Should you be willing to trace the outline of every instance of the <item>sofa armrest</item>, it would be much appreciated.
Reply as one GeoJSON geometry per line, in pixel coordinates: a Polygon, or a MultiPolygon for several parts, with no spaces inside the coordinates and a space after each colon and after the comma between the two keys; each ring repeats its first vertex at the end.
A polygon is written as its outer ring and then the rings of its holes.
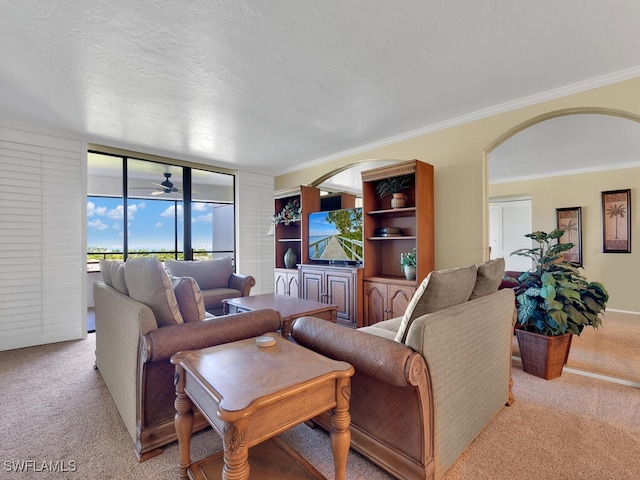
{"type": "Polygon", "coordinates": [[[176,353],[183,350],[195,350],[258,336],[268,332],[276,332],[281,326],[281,315],[271,308],[238,314],[211,318],[206,320],[175,325],[160,328],[149,333],[141,338],[141,361],[145,363],[167,360],[176,353]]]}
{"type": "Polygon", "coordinates": [[[398,342],[371,334],[354,330],[313,317],[301,317],[294,322],[292,335],[296,342],[327,357],[337,360],[345,361],[354,366],[356,372],[363,373],[375,379],[393,385],[400,386],[413,385],[413,380],[410,374],[412,365],[420,356],[410,348],[398,342]]]}
{"type": "Polygon", "coordinates": [[[256,284],[255,278],[250,275],[241,275],[233,272],[229,279],[228,288],[239,290],[242,294],[242,296],[249,296],[251,288],[256,284]]]}

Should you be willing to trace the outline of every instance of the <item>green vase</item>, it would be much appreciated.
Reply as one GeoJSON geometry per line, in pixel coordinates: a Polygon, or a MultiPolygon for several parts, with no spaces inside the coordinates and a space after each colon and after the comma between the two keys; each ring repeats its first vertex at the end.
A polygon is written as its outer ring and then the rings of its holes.
{"type": "Polygon", "coordinates": [[[291,269],[295,268],[297,261],[297,256],[295,252],[292,248],[288,248],[284,255],[284,262],[285,266],[287,269],[291,269]]]}

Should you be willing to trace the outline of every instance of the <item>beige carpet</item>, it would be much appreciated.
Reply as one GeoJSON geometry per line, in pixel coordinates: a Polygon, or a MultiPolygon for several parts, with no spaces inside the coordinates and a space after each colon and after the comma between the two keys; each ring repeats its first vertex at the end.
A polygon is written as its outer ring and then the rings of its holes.
{"type": "MultiPolygon", "coordinates": [[[[2,417],[0,441],[0,478],[17,479],[177,479],[178,449],[174,443],[161,455],[141,464],[137,463],[132,444],[98,372],[92,369],[96,336],[91,333],[86,340],[67,342],[0,353],[0,410],[2,417]],[[65,473],[7,472],[7,465],[31,460],[37,463],[61,461],[68,467],[73,461],[78,471],[65,473]]],[[[526,374],[516,367],[514,373],[516,403],[500,412],[445,475],[444,480],[634,479],[640,476],[640,389],[564,372],[561,378],[548,382],[526,374]]],[[[302,424],[283,434],[284,438],[328,478],[333,478],[331,454],[327,434],[302,424]]],[[[348,460],[348,480],[392,478],[357,454],[351,453],[348,460]]],[[[220,448],[221,442],[212,431],[195,435],[192,444],[193,459],[200,458],[220,448]]]]}

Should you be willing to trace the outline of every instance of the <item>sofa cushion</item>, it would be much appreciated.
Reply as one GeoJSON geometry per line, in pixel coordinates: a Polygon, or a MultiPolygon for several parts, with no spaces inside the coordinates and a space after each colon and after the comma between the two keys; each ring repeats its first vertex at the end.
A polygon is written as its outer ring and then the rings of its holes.
{"type": "Polygon", "coordinates": [[[129,293],[125,278],[125,267],[124,262],[113,261],[110,266],[110,275],[113,287],[121,293],[129,296],[129,293]]]}
{"type": "Polygon", "coordinates": [[[138,257],[136,258],[128,259],[125,265],[125,277],[130,297],[148,306],[153,312],[159,327],[183,323],[183,319],[169,278],[160,261],[155,257],[138,257]]]}
{"type": "Polygon", "coordinates": [[[414,294],[402,318],[395,340],[404,343],[408,331],[413,320],[423,315],[444,309],[467,301],[475,285],[477,273],[477,265],[431,272],[422,282],[414,294]]]}
{"type": "Polygon", "coordinates": [[[204,320],[206,313],[204,303],[201,291],[195,279],[188,277],[176,277],[170,276],[170,278],[179,308],[184,321],[185,322],[204,320]]]}
{"type": "Polygon", "coordinates": [[[186,276],[194,278],[198,284],[201,290],[205,290],[219,288],[228,288],[229,280],[233,272],[232,258],[228,257],[211,260],[185,261],[169,260],[165,262],[165,268],[170,275],[179,277],[186,276]]]}
{"type": "Polygon", "coordinates": [[[501,283],[504,276],[505,266],[504,258],[497,258],[478,265],[477,276],[475,285],[469,299],[470,300],[496,292],[501,283]]]}
{"type": "Polygon", "coordinates": [[[104,283],[112,287],[113,287],[111,276],[111,265],[113,262],[112,260],[100,259],[99,261],[100,269],[104,283]]]}

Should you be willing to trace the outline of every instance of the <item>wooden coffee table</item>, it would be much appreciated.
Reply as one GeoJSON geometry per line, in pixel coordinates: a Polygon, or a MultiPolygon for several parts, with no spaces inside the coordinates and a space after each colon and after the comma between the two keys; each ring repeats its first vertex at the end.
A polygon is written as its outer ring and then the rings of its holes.
{"type": "Polygon", "coordinates": [[[223,300],[223,314],[238,313],[263,309],[272,309],[279,312],[282,318],[282,337],[288,338],[292,330],[293,321],[303,316],[312,316],[327,320],[336,323],[337,319],[337,305],[326,304],[318,302],[283,295],[271,294],[262,294],[260,295],[240,297],[223,300]]]}
{"type": "MultiPolygon", "coordinates": [[[[345,480],[346,462],[350,444],[349,415],[350,379],[355,370],[349,363],[331,360],[285,339],[274,332],[275,345],[261,348],[253,338],[199,350],[180,352],[171,357],[171,362],[176,365],[176,412],[175,423],[180,453],[180,478],[206,479],[206,466],[216,459],[211,457],[192,465],[190,455],[190,442],[194,418],[193,409],[194,404],[223,439],[223,467],[221,476],[223,480],[245,480],[249,478],[249,449],[289,428],[332,409],[330,439],[334,462],[336,479],[345,480]]],[[[287,458],[295,460],[295,455],[277,446],[270,445],[273,454],[259,455],[265,462],[282,463],[287,458]],[[283,450],[286,455],[276,455],[277,450],[283,450]]],[[[259,478],[261,471],[287,471],[282,465],[252,466],[259,478]]],[[[305,477],[295,472],[292,477],[278,474],[278,478],[319,478],[317,473],[307,468],[305,477]]]]}

